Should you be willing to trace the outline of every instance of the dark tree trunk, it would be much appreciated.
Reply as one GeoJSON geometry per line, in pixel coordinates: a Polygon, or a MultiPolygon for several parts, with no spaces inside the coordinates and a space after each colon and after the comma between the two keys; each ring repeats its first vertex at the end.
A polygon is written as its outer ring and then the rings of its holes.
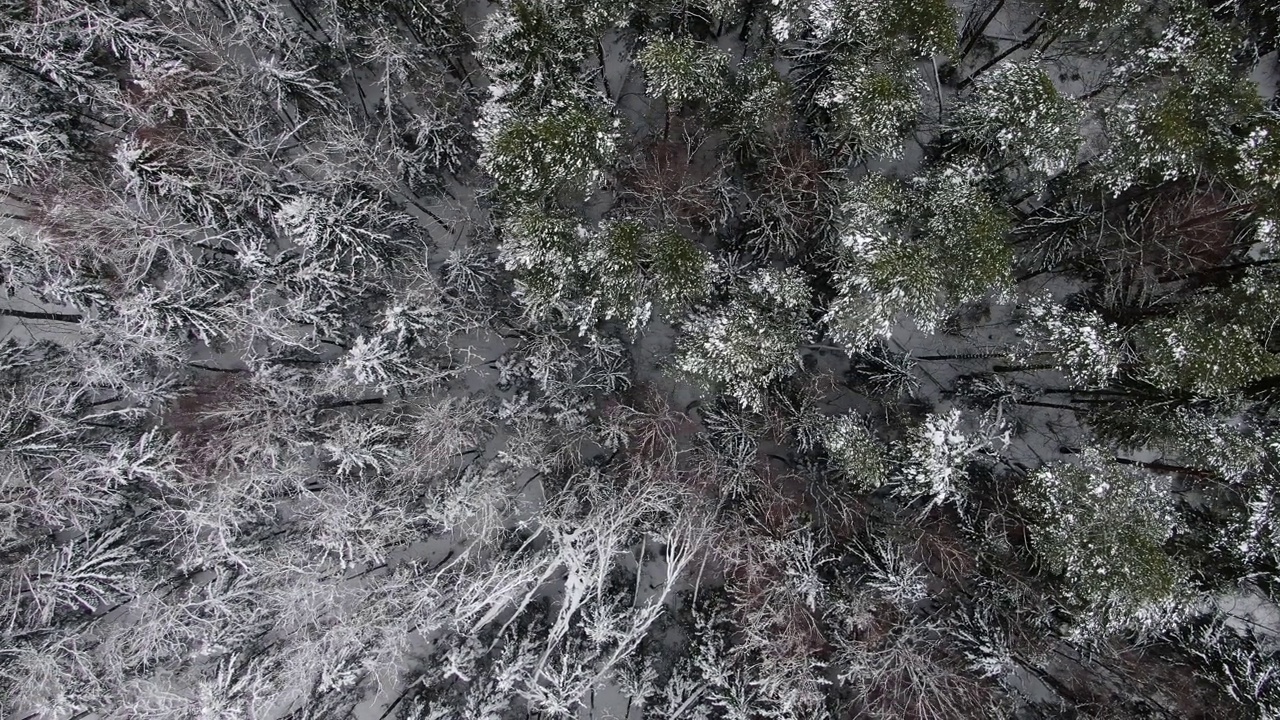
{"type": "Polygon", "coordinates": [[[29,320],[50,321],[73,323],[78,323],[83,320],[83,316],[79,314],[36,311],[27,311],[15,309],[0,309],[0,316],[6,316],[29,320]]]}
{"type": "Polygon", "coordinates": [[[1011,46],[991,59],[972,73],[957,86],[958,91],[964,89],[976,79],[1014,53],[1030,46],[1045,33],[1042,28],[1023,40],[1011,46]]]}
{"type": "Polygon", "coordinates": [[[1005,0],[998,0],[988,14],[970,33],[963,47],[952,63],[958,66],[971,51],[979,38],[983,36],[985,30],[990,24],[1005,4],[1005,0]]]}

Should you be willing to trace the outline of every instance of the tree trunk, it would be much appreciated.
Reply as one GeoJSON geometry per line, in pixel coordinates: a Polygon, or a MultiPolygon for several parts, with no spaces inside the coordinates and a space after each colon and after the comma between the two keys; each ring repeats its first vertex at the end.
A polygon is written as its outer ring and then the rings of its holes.
{"type": "Polygon", "coordinates": [[[603,46],[601,41],[597,38],[596,45],[596,52],[605,96],[611,98],[613,97],[609,84],[607,76],[607,72],[603,46]]]}
{"type": "Polygon", "coordinates": [[[190,367],[211,372],[226,373],[246,373],[250,371],[245,368],[224,368],[206,365],[194,362],[189,362],[186,364],[190,367]]]}
{"type": "Polygon", "coordinates": [[[1025,400],[1023,401],[1016,401],[1016,405],[1023,406],[1040,407],[1054,409],[1064,410],[1073,412],[1077,412],[1081,409],[1072,405],[1025,400]]]}
{"type": "Polygon", "coordinates": [[[1018,43],[1011,46],[1002,52],[998,54],[971,74],[957,86],[957,90],[962,90],[983,74],[1004,60],[1012,54],[1031,45],[1045,33],[1043,28],[1018,43]]]}
{"type": "Polygon", "coordinates": [[[321,404],[317,406],[317,409],[324,410],[342,409],[342,408],[382,404],[385,398],[379,397],[373,398],[366,398],[362,399],[321,404]]]}
{"type": "Polygon", "coordinates": [[[963,47],[952,63],[958,66],[962,62],[975,45],[977,40],[984,35],[985,30],[1004,6],[1006,0],[998,0],[985,18],[972,30],[963,47]]]}
{"type": "Polygon", "coordinates": [[[999,373],[1022,372],[1030,372],[1042,370],[1053,369],[1054,366],[1050,364],[1045,364],[1041,365],[1028,365],[1024,366],[1006,365],[994,365],[991,372],[999,373]]]}
{"type": "Polygon", "coordinates": [[[1106,389],[1103,388],[1095,389],[1051,388],[1038,391],[1042,394],[1047,395],[1081,395],[1104,396],[1127,397],[1131,394],[1123,390],[1106,389]]]}
{"type": "Polygon", "coordinates": [[[1176,473],[1205,478],[1212,478],[1217,476],[1213,473],[1202,469],[1170,464],[1158,461],[1141,461],[1133,459],[1115,456],[1115,462],[1126,465],[1132,465],[1164,473],[1176,473]]]}
{"type": "Polygon", "coordinates": [[[0,316],[6,316],[29,320],[54,321],[72,323],[78,323],[83,320],[83,316],[79,314],[35,311],[27,311],[15,309],[0,309],[0,316]]]}
{"type": "Polygon", "coordinates": [[[959,354],[926,355],[914,356],[910,356],[912,360],[932,361],[965,360],[992,359],[1007,357],[1007,353],[963,353],[959,354]]]}
{"type": "Polygon", "coordinates": [[[1030,272],[1015,279],[1015,283],[1019,284],[1048,272],[1052,272],[1050,268],[1043,268],[1030,272]]]}
{"type": "Polygon", "coordinates": [[[749,39],[751,28],[757,9],[757,0],[748,0],[744,12],[744,18],[741,30],[739,34],[739,40],[745,43],[749,39]]]}

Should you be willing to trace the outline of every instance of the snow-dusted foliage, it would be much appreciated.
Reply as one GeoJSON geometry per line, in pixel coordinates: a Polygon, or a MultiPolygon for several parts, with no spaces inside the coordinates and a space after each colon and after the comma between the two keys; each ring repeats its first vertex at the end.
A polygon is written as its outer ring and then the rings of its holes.
{"type": "Polygon", "coordinates": [[[651,230],[634,220],[609,221],[591,230],[567,217],[552,216],[529,209],[502,223],[503,241],[499,248],[499,259],[507,269],[516,272],[517,291],[527,312],[536,319],[555,316],[578,324],[582,333],[598,322],[617,321],[633,334],[646,326],[657,307],[669,313],[679,312],[708,291],[711,266],[707,254],[674,231],[651,230]]]}
{"type": "Polygon", "coordinates": [[[1116,324],[1108,322],[1095,311],[1081,310],[1069,310],[1047,298],[1038,300],[1026,308],[1026,319],[1022,327],[1024,334],[1033,352],[1047,353],[1073,386],[1087,388],[1104,387],[1118,377],[1125,363],[1132,360],[1132,354],[1125,343],[1123,335],[1116,324]]]}
{"type": "Polygon", "coordinates": [[[921,109],[921,94],[925,83],[914,68],[897,66],[875,67],[861,58],[851,58],[835,64],[829,81],[817,94],[815,102],[831,114],[837,141],[851,145],[859,155],[894,158],[902,153],[907,132],[914,126],[921,109]]]}
{"type": "Polygon", "coordinates": [[[1193,657],[1201,663],[1209,676],[1233,700],[1249,710],[1250,716],[1263,720],[1280,717],[1280,689],[1276,685],[1275,678],[1280,669],[1277,664],[1280,660],[1266,635],[1250,627],[1235,627],[1232,618],[1219,615],[1198,619],[1194,625],[1182,633],[1193,657]]]}
{"type": "Polygon", "coordinates": [[[581,263],[579,259],[588,233],[579,223],[568,217],[551,215],[531,208],[508,219],[501,226],[503,241],[499,248],[499,259],[507,270],[516,271],[522,279],[527,304],[537,314],[541,308],[554,307],[574,285],[581,263]]]}
{"type": "Polygon", "coordinates": [[[7,66],[0,70],[0,102],[5,111],[0,116],[0,172],[8,184],[32,182],[45,171],[68,158],[69,144],[65,129],[68,118],[53,106],[42,99],[29,82],[23,79],[17,69],[7,66]]]}
{"type": "Polygon", "coordinates": [[[834,252],[838,293],[825,318],[833,337],[853,350],[861,350],[890,333],[896,321],[905,316],[925,331],[935,328],[951,307],[1006,288],[1010,271],[1011,250],[1005,237],[1009,224],[1002,210],[976,185],[976,171],[957,167],[948,167],[912,186],[883,176],[869,175],[853,188],[844,204],[843,228],[834,252]]]}
{"type": "Polygon", "coordinates": [[[1184,315],[1172,318],[1161,318],[1145,323],[1140,332],[1141,352],[1146,374],[1151,382],[1162,388],[1179,389],[1210,396],[1223,395],[1280,372],[1280,359],[1259,343],[1256,331],[1247,325],[1232,323],[1205,324],[1203,316],[1184,315]]]}
{"type": "Polygon", "coordinates": [[[634,221],[608,222],[590,237],[583,267],[591,274],[587,319],[608,321],[617,320],[632,332],[643,329],[657,306],[667,313],[679,312],[706,293],[710,280],[710,261],[705,253],[678,233],[670,230],[651,231],[634,221]]]}
{"type": "Polygon", "coordinates": [[[910,438],[900,447],[901,461],[896,476],[901,494],[909,498],[926,498],[928,507],[941,504],[964,505],[969,497],[970,466],[1008,443],[1008,431],[998,422],[967,418],[958,407],[947,411],[933,413],[911,432],[910,438]]]}
{"type": "Polygon", "coordinates": [[[1207,10],[1192,3],[1175,2],[1156,43],[1139,48],[1114,72],[1131,91],[1102,113],[1109,144],[1099,161],[1099,179],[1114,193],[1143,182],[1193,176],[1202,162],[1216,163],[1216,156],[1231,153],[1236,129],[1263,109],[1256,85],[1243,78],[1234,57],[1241,39],[1233,27],[1217,22],[1207,10]]]}
{"type": "Polygon", "coordinates": [[[808,29],[821,42],[846,42],[864,46],[868,50],[919,57],[952,52],[957,42],[956,12],[944,2],[929,0],[924,2],[855,0],[822,0],[812,3],[803,3],[792,0],[780,0],[771,4],[771,33],[779,41],[800,39],[808,29]]]}
{"type": "Polygon", "coordinates": [[[1081,632],[1092,633],[1118,626],[1144,627],[1161,624],[1168,605],[1183,591],[1184,571],[1162,548],[1178,527],[1169,478],[1129,465],[1121,465],[1095,448],[1086,448],[1072,461],[1048,465],[1029,476],[1021,498],[1032,518],[1033,545],[1048,568],[1064,577],[1066,595],[1079,605],[1081,632]]]}
{"type": "Polygon", "coordinates": [[[794,100],[794,89],[766,57],[747,59],[739,66],[730,86],[726,102],[727,128],[733,148],[757,155],[770,146],[789,125],[790,107],[794,100]]]}
{"type": "Polygon", "coordinates": [[[1106,712],[1166,718],[1275,716],[1275,598],[1280,582],[1280,506],[1276,502],[1279,290],[1274,13],[1261,3],[879,0],[634,2],[617,0],[0,0],[0,716],[50,720],[650,718],[700,720],[1025,718],[1106,712]]]}
{"type": "Polygon", "coordinates": [[[616,123],[588,101],[573,98],[553,101],[544,110],[531,116],[506,107],[487,113],[481,136],[485,143],[480,163],[495,181],[495,191],[502,200],[517,205],[532,204],[561,195],[580,196],[590,192],[601,179],[604,167],[610,162],[616,149],[616,123]]]}
{"type": "Polygon", "coordinates": [[[1126,32],[1131,32],[1142,22],[1145,6],[1138,0],[1067,0],[1060,2],[1056,2],[1046,8],[1050,11],[1046,19],[1049,26],[1061,31],[1088,38],[1101,34],[1105,36],[1119,36],[1126,32]]]}
{"type": "Polygon", "coordinates": [[[1012,159],[1020,160],[1031,172],[1050,177],[1074,166],[1083,140],[1080,130],[1083,113],[1078,102],[1061,94],[1041,64],[1034,60],[1006,64],[978,78],[970,94],[956,111],[955,120],[958,134],[990,152],[1002,162],[1012,159]]]}
{"type": "Polygon", "coordinates": [[[502,4],[489,14],[479,38],[479,56],[491,81],[489,92],[495,100],[537,108],[575,86],[579,67],[593,49],[593,36],[619,21],[622,17],[609,2],[571,3],[558,0],[520,0],[502,4]]]}
{"type": "Polygon", "coordinates": [[[883,447],[868,427],[866,421],[853,415],[846,414],[832,418],[822,432],[821,446],[828,454],[836,470],[857,487],[869,491],[877,489],[888,481],[889,467],[883,447]]]}
{"type": "Polygon", "coordinates": [[[1277,131],[1277,120],[1274,113],[1268,113],[1258,119],[1257,124],[1242,141],[1237,142],[1235,150],[1239,158],[1234,170],[1240,175],[1243,186],[1256,188],[1262,192],[1280,188],[1280,152],[1274,139],[1277,131]]]}
{"type": "Polygon", "coordinates": [[[654,38],[649,41],[636,57],[644,71],[649,93],[676,105],[692,101],[716,101],[722,89],[722,77],[726,71],[729,58],[726,53],[716,48],[684,38],[654,38]]]}
{"type": "Polygon", "coordinates": [[[697,311],[685,321],[675,366],[682,372],[716,389],[722,390],[752,408],[759,409],[765,405],[768,388],[799,371],[800,347],[811,334],[806,313],[810,291],[804,274],[793,270],[762,269],[755,272],[730,290],[732,298],[725,306],[697,311]]]}

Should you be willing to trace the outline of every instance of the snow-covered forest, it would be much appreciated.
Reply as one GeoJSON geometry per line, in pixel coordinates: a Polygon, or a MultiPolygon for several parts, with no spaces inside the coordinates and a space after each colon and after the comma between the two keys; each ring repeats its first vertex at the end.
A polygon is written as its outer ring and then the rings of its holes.
{"type": "Polygon", "coordinates": [[[0,0],[0,717],[21,720],[177,719],[612,720],[1277,719],[1280,715],[1280,108],[1275,100],[1280,3],[1269,0],[0,0]]]}

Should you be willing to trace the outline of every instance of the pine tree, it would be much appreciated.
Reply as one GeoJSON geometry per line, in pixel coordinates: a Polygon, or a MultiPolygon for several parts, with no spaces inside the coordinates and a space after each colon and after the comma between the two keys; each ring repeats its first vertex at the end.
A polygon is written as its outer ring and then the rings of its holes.
{"type": "Polygon", "coordinates": [[[757,157],[767,150],[773,140],[786,130],[790,121],[794,89],[764,56],[744,60],[732,77],[718,116],[730,135],[730,146],[748,157],[757,157]]]}
{"type": "Polygon", "coordinates": [[[971,464],[1010,441],[1008,431],[998,420],[993,422],[983,418],[966,418],[960,409],[952,408],[947,411],[935,411],[911,432],[910,438],[899,448],[900,467],[896,478],[900,484],[899,492],[910,498],[928,498],[927,507],[942,504],[965,505],[970,495],[968,483],[971,464]]]}
{"type": "Polygon", "coordinates": [[[1223,395],[1245,387],[1254,382],[1280,373],[1280,360],[1259,344],[1251,328],[1235,324],[1206,326],[1200,318],[1193,319],[1189,314],[1180,317],[1154,320],[1145,323],[1140,332],[1141,351],[1148,380],[1163,390],[1171,392],[1184,391],[1207,396],[1223,395]]]}
{"type": "Polygon", "coordinates": [[[727,303],[695,312],[684,324],[678,342],[676,369],[713,388],[725,392],[751,408],[760,409],[765,405],[768,388],[796,372],[799,367],[799,348],[809,336],[808,315],[810,290],[803,274],[793,269],[775,270],[766,268],[752,272],[739,286],[730,288],[731,297],[727,303]]]}
{"type": "Polygon", "coordinates": [[[1107,322],[1097,311],[1068,309],[1045,297],[1026,308],[1026,319],[1022,326],[1025,339],[1033,352],[1047,354],[1073,387],[1086,388],[1106,387],[1119,377],[1126,364],[1134,359],[1119,327],[1114,323],[1107,322]]]}
{"type": "Polygon", "coordinates": [[[594,314],[605,320],[618,319],[633,333],[646,326],[656,303],[669,313],[680,312],[708,292],[710,265],[705,253],[678,233],[668,230],[649,231],[634,220],[608,223],[590,237],[585,264],[592,277],[587,291],[594,314]]]}
{"type": "Polygon", "coordinates": [[[1029,476],[1020,498],[1030,514],[1034,548],[1049,570],[1064,577],[1063,595],[1081,611],[1080,632],[1085,634],[1121,627],[1145,628],[1162,623],[1162,608],[1184,592],[1184,569],[1163,547],[1178,527],[1169,479],[1129,465],[1118,464],[1094,448],[1082,450],[1072,461],[1047,465],[1029,476]]]}
{"type": "Polygon", "coordinates": [[[889,466],[883,449],[864,421],[852,415],[842,415],[830,420],[823,430],[821,443],[833,465],[848,481],[861,490],[873,491],[888,482],[889,466]]]}
{"type": "Polygon", "coordinates": [[[921,110],[921,98],[925,82],[907,62],[897,62],[882,66],[871,64],[864,58],[855,56],[833,62],[830,80],[817,92],[815,103],[830,114],[834,135],[827,143],[839,147],[850,147],[859,156],[893,158],[901,155],[907,134],[915,125],[921,110]]]}
{"type": "Polygon", "coordinates": [[[497,199],[515,206],[540,204],[562,197],[570,201],[590,193],[613,158],[616,148],[616,123],[588,100],[556,97],[540,114],[520,115],[510,108],[495,110],[486,117],[486,127],[480,132],[485,146],[480,162],[494,180],[497,199]]]}
{"type": "Polygon", "coordinates": [[[621,19],[610,3],[570,3],[557,0],[517,0],[503,6],[489,17],[479,40],[479,56],[493,80],[490,92],[493,97],[506,103],[515,103],[535,110],[545,107],[577,86],[577,74],[594,49],[594,40],[605,28],[621,19]]]}
{"type": "Polygon", "coordinates": [[[935,328],[950,307],[1005,290],[1010,281],[1011,250],[1005,238],[1009,227],[1005,213],[976,185],[976,172],[947,166],[914,188],[881,176],[868,176],[852,189],[844,206],[844,229],[834,253],[838,292],[827,312],[826,322],[833,338],[855,351],[866,348],[878,337],[887,336],[898,315],[905,315],[924,331],[935,328]]]}
{"type": "Polygon", "coordinates": [[[1079,102],[1061,94],[1035,57],[1028,61],[1005,64],[976,80],[969,95],[955,112],[952,121],[959,137],[987,152],[1001,163],[1016,161],[1037,176],[1051,176],[1073,167],[1083,142],[1080,128],[1084,114],[1079,102]]]}
{"type": "Polygon", "coordinates": [[[710,46],[683,37],[679,38],[652,38],[638,54],[637,59],[644,71],[649,94],[662,98],[673,107],[693,102],[717,103],[722,88],[729,58],[727,54],[710,46]]]}
{"type": "Polygon", "coordinates": [[[1245,280],[1227,292],[1207,292],[1196,295],[1174,314],[1154,317],[1143,322],[1137,331],[1140,357],[1144,367],[1144,378],[1166,392],[1188,392],[1208,396],[1219,396],[1245,389],[1252,384],[1276,375],[1280,367],[1266,343],[1279,296],[1260,275],[1245,280]],[[1205,323],[1211,317],[1215,322],[1205,323]]]}
{"type": "Polygon", "coordinates": [[[1109,145],[1098,162],[1097,177],[1114,193],[1136,184],[1193,176],[1201,167],[1229,169],[1235,162],[1232,127],[1257,114],[1260,108],[1257,86],[1240,74],[1233,55],[1240,44],[1231,27],[1214,21],[1206,10],[1176,2],[1157,42],[1137,50],[1117,75],[1127,95],[1102,113],[1109,145]]]}

